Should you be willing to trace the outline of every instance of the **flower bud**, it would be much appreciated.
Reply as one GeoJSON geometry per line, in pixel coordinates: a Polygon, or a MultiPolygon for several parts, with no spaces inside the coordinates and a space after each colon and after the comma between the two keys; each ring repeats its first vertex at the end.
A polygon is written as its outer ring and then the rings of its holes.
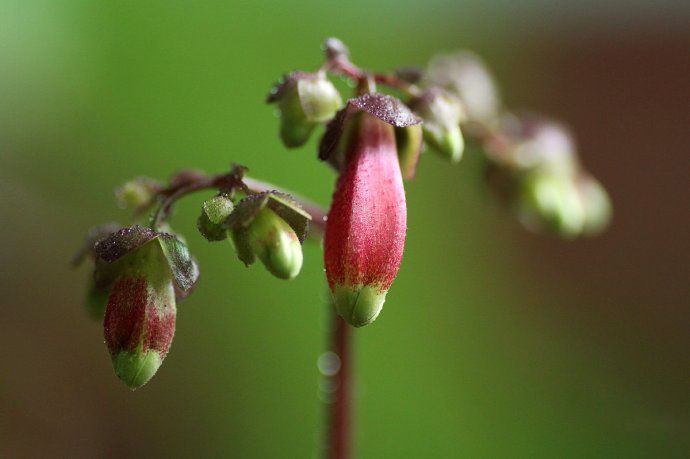
{"type": "Polygon", "coordinates": [[[106,342],[117,376],[132,389],[140,387],[150,380],[158,369],[169,350],[175,332],[176,303],[171,270],[159,244],[154,240],[143,245],[128,255],[122,261],[121,273],[113,288],[108,300],[104,321],[104,330],[106,342]]]}
{"type": "Polygon", "coordinates": [[[239,258],[248,265],[252,264],[257,256],[271,274],[282,279],[292,279],[298,275],[302,267],[303,257],[301,243],[293,228],[282,218],[270,208],[264,206],[254,217],[250,224],[246,227],[235,227],[232,232],[232,238],[238,253],[239,258]]]}
{"type": "Polygon", "coordinates": [[[225,196],[220,195],[205,201],[202,206],[202,210],[197,222],[197,227],[200,233],[209,241],[218,241],[226,239],[228,230],[227,225],[223,224],[235,208],[231,199],[225,196]]]}
{"type": "Polygon", "coordinates": [[[511,169],[515,172],[521,172],[540,171],[540,172],[574,176],[580,168],[574,141],[568,130],[561,123],[532,114],[524,114],[520,116],[510,114],[503,117],[496,137],[486,145],[488,155],[504,167],[511,169]]]}
{"type": "Polygon", "coordinates": [[[500,96],[492,76],[481,59],[473,53],[466,51],[460,51],[453,54],[435,56],[430,63],[428,73],[430,82],[446,89],[460,98],[466,112],[468,121],[475,121],[480,123],[489,124],[496,120],[500,112],[501,106],[500,96]]]}
{"type": "Polygon", "coordinates": [[[578,177],[576,183],[585,213],[584,234],[589,235],[595,235],[601,233],[609,224],[611,219],[612,207],[610,199],[604,187],[595,179],[591,175],[584,173],[578,177]]]}
{"type": "Polygon", "coordinates": [[[583,230],[586,217],[578,189],[572,177],[550,173],[536,172],[524,176],[521,180],[516,209],[518,217],[527,228],[537,231],[550,231],[564,238],[572,238],[578,236],[583,230]]]}
{"type": "Polygon", "coordinates": [[[115,193],[118,206],[124,209],[136,209],[150,202],[154,195],[154,191],[155,182],[151,179],[144,177],[139,177],[125,183],[116,189],[115,193]]]}
{"type": "Polygon", "coordinates": [[[411,101],[411,107],[424,121],[422,126],[425,140],[430,147],[452,162],[457,162],[461,159],[464,148],[464,140],[460,128],[460,123],[464,117],[464,112],[460,102],[457,98],[442,90],[437,88],[428,90],[423,94],[411,101]]]}
{"type": "Polygon", "coordinates": [[[350,324],[357,327],[367,325],[375,320],[381,311],[387,292],[396,276],[401,262],[406,232],[406,212],[405,197],[393,126],[364,111],[352,122],[357,123],[348,141],[345,167],[337,182],[325,230],[324,251],[326,272],[337,312],[350,324]]]}
{"type": "Polygon", "coordinates": [[[317,124],[325,122],[332,119],[342,103],[340,95],[336,88],[323,74],[294,73],[285,77],[283,81],[276,86],[268,98],[269,103],[277,102],[280,115],[280,136],[285,146],[289,148],[299,147],[305,144],[317,124]]]}
{"type": "Polygon", "coordinates": [[[183,243],[173,235],[138,226],[120,229],[95,243],[96,265],[93,282],[99,291],[109,291],[104,319],[104,331],[105,339],[116,373],[130,388],[135,389],[146,383],[155,373],[169,351],[175,329],[176,307],[176,294],[184,298],[193,288],[199,276],[198,266],[183,243]]]}

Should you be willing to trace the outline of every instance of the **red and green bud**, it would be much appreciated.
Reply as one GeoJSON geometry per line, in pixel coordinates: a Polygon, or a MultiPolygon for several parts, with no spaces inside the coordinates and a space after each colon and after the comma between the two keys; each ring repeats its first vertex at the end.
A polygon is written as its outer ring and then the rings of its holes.
{"type": "Polygon", "coordinates": [[[104,331],[107,344],[117,376],[131,388],[136,389],[150,380],[156,372],[169,351],[175,331],[176,305],[172,274],[158,243],[154,241],[146,244],[129,255],[109,297],[104,320],[104,331]]]}
{"type": "Polygon", "coordinates": [[[183,296],[192,289],[198,277],[198,270],[185,245],[172,235],[137,226],[122,229],[97,242],[94,249],[97,256],[94,280],[98,289],[110,291],[104,317],[104,336],[117,376],[132,389],[140,387],[150,380],[163,362],[170,348],[175,331],[176,309],[176,297],[179,292],[183,296]]]}
{"type": "Polygon", "coordinates": [[[349,102],[340,126],[329,126],[329,130],[339,130],[326,133],[322,142],[321,158],[329,160],[332,154],[343,154],[341,174],[338,179],[326,225],[324,247],[326,273],[337,312],[351,325],[358,327],[372,323],[381,311],[387,292],[396,276],[401,262],[406,234],[406,203],[394,129],[418,124],[419,120],[396,99],[378,94],[367,94],[349,102]]]}
{"type": "Polygon", "coordinates": [[[295,72],[285,77],[273,90],[267,99],[269,103],[277,103],[280,114],[280,137],[286,147],[293,148],[305,145],[316,125],[331,120],[342,104],[342,100],[338,91],[323,73],[309,73],[295,72]]]}
{"type": "Polygon", "coordinates": [[[273,191],[251,194],[238,203],[234,211],[227,219],[225,224],[229,227],[233,242],[239,258],[249,267],[258,258],[270,273],[281,279],[292,279],[299,274],[303,262],[302,243],[306,235],[311,217],[288,195],[273,191]]]}

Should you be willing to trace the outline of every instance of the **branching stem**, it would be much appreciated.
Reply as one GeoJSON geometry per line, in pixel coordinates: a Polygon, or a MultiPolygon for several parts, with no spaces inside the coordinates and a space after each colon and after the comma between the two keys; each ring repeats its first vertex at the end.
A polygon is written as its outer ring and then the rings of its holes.
{"type": "MultiPolygon", "coordinates": [[[[326,219],[326,212],[322,207],[310,200],[299,196],[291,192],[260,180],[248,177],[242,177],[234,170],[229,173],[208,176],[197,173],[191,174],[186,179],[167,187],[158,189],[154,198],[158,200],[160,204],[152,217],[151,225],[154,229],[168,218],[174,204],[181,198],[198,191],[213,189],[230,193],[238,190],[247,193],[258,193],[273,190],[290,194],[312,217],[312,228],[316,228],[320,232],[324,230],[326,219]]],[[[151,204],[147,204],[144,208],[149,208],[151,204]]],[[[315,232],[311,230],[310,234],[315,232]]]]}

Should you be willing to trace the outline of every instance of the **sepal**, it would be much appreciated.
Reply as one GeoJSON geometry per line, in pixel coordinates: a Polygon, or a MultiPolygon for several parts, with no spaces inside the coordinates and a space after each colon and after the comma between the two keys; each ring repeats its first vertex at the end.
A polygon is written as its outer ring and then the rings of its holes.
{"type": "Polygon", "coordinates": [[[319,146],[319,159],[329,162],[337,171],[342,171],[346,161],[345,152],[350,133],[356,130],[360,113],[366,113],[396,128],[405,128],[419,124],[423,121],[418,117],[401,101],[393,96],[377,93],[368,93],[353,99],[350,99],[344,108],[338,112],[334,119],[328,124],[319,146]]]}

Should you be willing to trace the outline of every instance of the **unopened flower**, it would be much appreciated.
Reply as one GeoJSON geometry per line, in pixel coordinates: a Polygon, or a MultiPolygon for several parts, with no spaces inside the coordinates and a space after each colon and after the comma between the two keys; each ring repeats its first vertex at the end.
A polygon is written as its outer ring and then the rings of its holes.
{"type": "Polygon", "coordinates": [[[396,145],[395,127],[404,128],[421,122],[395,98],[378,94],[367,94],[349,102],[337,125],[333,124],[322,141],[321,158],[329,160],[332,155],[343,155],[335,164],[342,164],[325,230],[324,250],[326,273],[337,312],[350,324],[359,327],[373,322],[381,311],[387,292],[396,276],[401,262],[406,234],[406,210],[405,195],[396,145]]]}
{"type": "Polygon", "coordinates": [[[291,148],[298,147],[306,143],[317,124],[325,122],[331,119],[342,104],[342,100],[338,91],[323,73],[310,73],[296,72],[286,76],[273,90],[267,99],[269,103],[277,103],[280,114],[280,136],[285,146],[291,148]]]}
{"type": "Polygon", "coordinates": [[[537,231],[549,231],[565,238],[573,238],[581,234],[585,224],[585,212],[580,194],[574,181],[571,177],[552,173],[537,172],[526,175],[521,181],[519,193],[516,204],[516,210],[519,220],[528,228],[537,231]]]}
{"type": "Polygon", "coordinates": [[[295,202],[287,195],[276,192],[265,192],[251,195],[239,202],[236,208],[226,221],[238,256],[248,267],[258,258],[270,273],[281,279],[292,279],[299,274],[303,262],[302,245],[311,217],[295,202]]]}
{"type": "Polygon", "coordinates": [[[431,88],[410,102],[411,107],[423,120],[424,139],[431,148],[452,162],[457,162],[461,159],[464,148],[464,140],[460,127],[460,123],[465,117],[463,108],[458,98],[439,88],[431,88]]]}
{"type": "Polygon", "coordinates": [[[501,102],[499,93],[494,81],[493,77],[481,59],[473,53],[468,51],[459,51],[452,54],[437,55],[429,64],[428,76],[431,84],[443,87],[459,97],[466,111],[468,121],[473,121],[490,124],[497,119],[501,109],[501,102]]]}
{"type": "Polygon", "coordinates": [[[121,229],[96,243],[95,248],[99,263],[95,275],[96,284],[110,285],[104,320],[104,332],[106,344],[110,353],[116,375],[133,390],[140,387],[151,379],[168,353],[174,335],[176,315],[176,290],[184,292],[192,288],[198,276],[198,268],[184,245],[174,236],[138,226],[121,229]]]}
{"type": "Polygon", "coordinates": [[[201,213],[197,220],[197,227],[200,233],[209,241],[220,241],[227,239],[228,227],[224,224],[228,216],[234,211],[234,205],[231,199],[223,195],[219,195],[207,200],[203,203],[201,213]]]}

